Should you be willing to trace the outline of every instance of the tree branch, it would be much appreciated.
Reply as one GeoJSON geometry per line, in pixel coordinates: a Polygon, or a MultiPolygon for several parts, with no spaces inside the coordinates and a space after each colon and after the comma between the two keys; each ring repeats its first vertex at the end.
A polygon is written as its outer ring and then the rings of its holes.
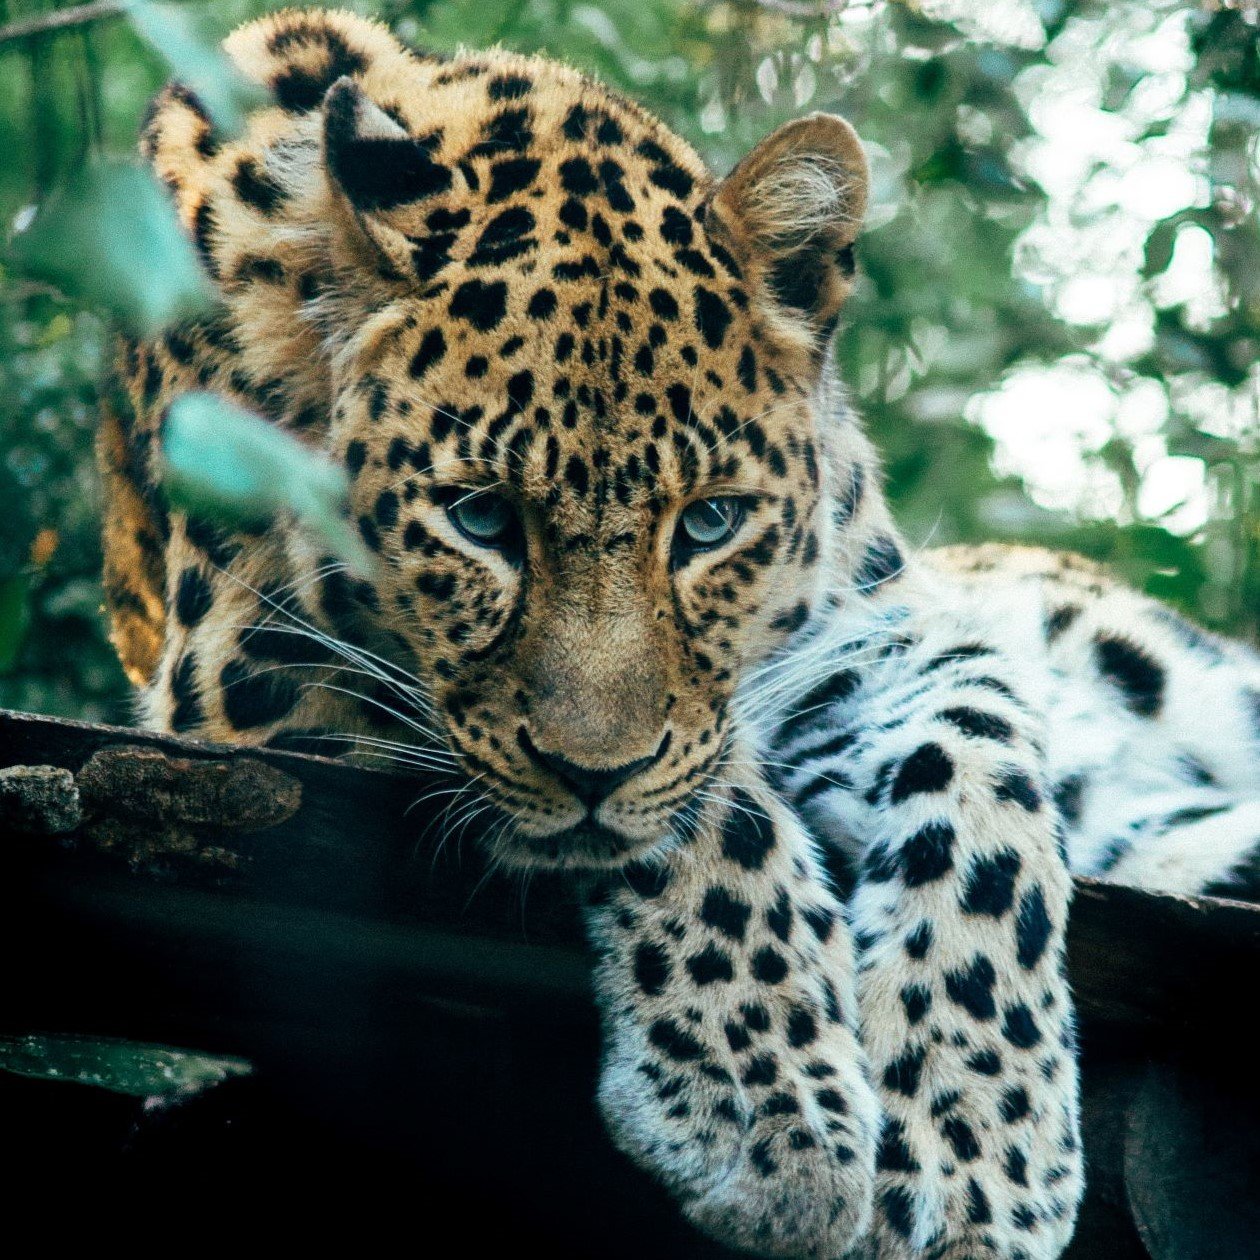
{"type": "Polygon", "coordinates": [[[126,8],[125,0],[97,0],[97,2],[78,5],[15,21],[0,27],[0,45],[19,40],[55,32],[123,14],[126,8]]]}

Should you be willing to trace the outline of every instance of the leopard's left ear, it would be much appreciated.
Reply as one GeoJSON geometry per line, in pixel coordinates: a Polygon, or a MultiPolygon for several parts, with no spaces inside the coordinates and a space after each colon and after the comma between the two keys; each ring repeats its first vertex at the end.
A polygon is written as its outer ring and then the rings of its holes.
{"type": "Polygon", "coordinates": [[[762,279],[768,298],[790,318],[803,322],[810,334],[820,341],[829,336],[852,283],[854,264],[852,247],[866,211],[869,180],[869,166],[860,141],[850,124],[836,115],[816,113],[784,125],[760,143],[735,168],[716,192],[714,207],[726,226],[745,241],[747,255],[762,279]]]}
{"type": "Polygon", "coordinates": [[[414,248],[404,230],[427,199],[447,190],[453,181],[450,169],[433,159],[436,136],[417,139],[371,100],[353,79],[344,76],[331,86],[324,100],[324,162],[330,186],[337,192],[352,230],[342,238],[352,245],[355,237],[375,253],[381,269],[397,278],[412,277],[414,248]]]}

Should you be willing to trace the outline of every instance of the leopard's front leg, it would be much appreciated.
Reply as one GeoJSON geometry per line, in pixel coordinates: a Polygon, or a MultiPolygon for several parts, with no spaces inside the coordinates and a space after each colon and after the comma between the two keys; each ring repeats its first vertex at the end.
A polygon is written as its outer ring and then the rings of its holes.
{"type": "Polygon", "coordinates": [[[981,663],[940,669],[906,687],[906,702],[853,744],[858,751],[849,771],[866,811],[868,846],[851,913],[861,955],[858,985],[863,1037],[885,1116],[878,1158],[875,1227],[863,1255],[884,1260],[997,1256],[1012,1260],[1050,1260],[1069,1242],[1082,1187],[1073,1012],[1062,964],[1070,882],[1057,839],[1057,818],[1042,793],[1036,722],[999,677],[1001,662],[989,656],[981,663]]]}
{"type": "Polygon", "coordinates": [[[640,865],[607,881],[587,913],[589,932],[598,952],[597,987],[604,1020],[604,1058],[599,1100],[614,1142],[674,1191],[692,1223],[727,1244],[764,1255],[830,1258],[841,1256],[870,1223],[878,1110],[857,1035],[850,934],[798,821],[756,778],[744,772],[724,814],[654,865],[640,865]]]}

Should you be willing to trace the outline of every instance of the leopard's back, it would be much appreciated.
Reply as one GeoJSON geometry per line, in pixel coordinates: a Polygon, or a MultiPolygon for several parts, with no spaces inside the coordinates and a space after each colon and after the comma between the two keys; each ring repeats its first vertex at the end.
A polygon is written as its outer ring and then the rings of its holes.
{"type": "Polygon", "coordinates": [[[1260,896],[1260,871],[1250,853],[1260,842],[1260,655],[1246,645],[1206,632],[1168,606],[1117,581],[1104,567],[1069,553],[992,545],[938,549],[923,556],[974,622],[981,641],[1000,645],[1025,667],[1027,693],[1044,714],[1046,761],[1052,792],[1066,827],[1068,860],[1074,872],[1172,891],[1260,896]],[[1246,859],[1234,869],[1222,860],[1241,853],[1246,859]]]}

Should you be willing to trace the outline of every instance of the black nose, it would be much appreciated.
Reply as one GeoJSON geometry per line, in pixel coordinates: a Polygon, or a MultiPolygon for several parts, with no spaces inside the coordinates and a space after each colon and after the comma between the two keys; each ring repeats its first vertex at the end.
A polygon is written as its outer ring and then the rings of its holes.
{"type": "Polygon", "coordinates": [[[591,810],[605,799],[620,785],[658,761],[667,751],[672,735],[667,732],[656,752],[651,755],[611,768],[594,768],[581,765],[559,753],[543,751],[537,747],[524,726],[518,728],[518,744],[531,760],[548,770],[564,783],[591,810]]]}

